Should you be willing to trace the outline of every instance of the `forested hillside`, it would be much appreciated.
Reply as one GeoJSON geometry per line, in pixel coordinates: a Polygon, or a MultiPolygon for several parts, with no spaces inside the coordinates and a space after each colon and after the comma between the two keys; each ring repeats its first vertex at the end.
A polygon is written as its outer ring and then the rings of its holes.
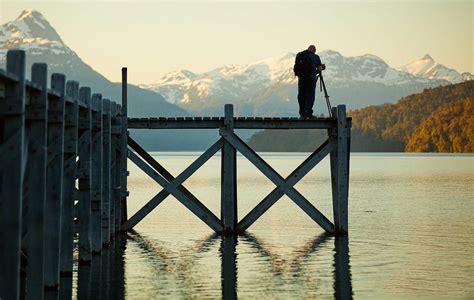
{"type": "MultiPolygon", "coordinates": [[[[462,83],[429,89],[425,89],[422,93],[415,94],[402,98],[394,104],[387,104],[379,106],[370,106],[347,113],[352,117],[352,151],[386,152],[417,151],[454,152],[472,152],[473,143],[472,134],[472,122],[470,118],[463,118],[455,116],[456,114],[471,115],[473,102],[468,99],[474,98],[474,80],[462,83]]],[[[251,137],[250,144],[254,149],[261,151],[314,151],[315,145],[325,140],[326,132],[319,130],[284,131],[273,131],[268,130],[258,133],[251,137]]]]}
{"type": "Polygon", "coordinates": [[[469,153],[474,152],[474,97],[470,97],[462,101],[458,101],[444,105],[430,116],[423,121],[420,125],[415,128],[407,140],[406,151],[411,152],[446,152],[469,153]]]}

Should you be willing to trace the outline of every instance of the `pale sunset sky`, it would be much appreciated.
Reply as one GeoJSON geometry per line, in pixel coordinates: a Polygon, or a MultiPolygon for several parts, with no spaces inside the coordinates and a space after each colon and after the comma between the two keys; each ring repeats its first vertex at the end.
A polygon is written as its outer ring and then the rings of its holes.
{"type": "Polygon", "coordinates": [[[474,0],[375,1],[218,1],[8,1],[0,0],[0,24],[16,19],[23,9],[35,9],[42,13],[64,40],[83,60],[112,81],[120,81],[120,69],[122,65],[129,67],[131,83],[149,83],[158,79],[167,72],[178,69],[186,69],[196,72],[202,72],[227,64],[247,63],[290,52],[298,52],[314,42],[319,50],[333,49],[345,56],[355,56],[370,53],[380,57],[393,67],[398,67],[420,58],[428,52],[437,62],[462,72],[474,72],[474,37],[473,32],[474,0]]]}

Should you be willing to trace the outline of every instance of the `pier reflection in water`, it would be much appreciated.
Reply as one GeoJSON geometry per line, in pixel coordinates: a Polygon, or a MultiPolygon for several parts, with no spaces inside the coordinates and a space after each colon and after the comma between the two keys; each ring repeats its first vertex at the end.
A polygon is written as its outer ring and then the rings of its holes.
{"type": "Polygon", "coordinates": [[[161,296],[198,297],[222,297],[226,299],[233,299],[238,297],[263,294],[277,296],[280,292],[276,290],[268,290],[268,286],[284,286],[286,295],[309,295],[334,296],[339,299],[346,299],[352,297],[352,291],[348,237],[336,237],[322,234],[309,241],[290,255],[282,254],[256,235],[249,233],[237,236],[233,235],[211,235],[204,239],[195,241],[192,247],[187,248],[184,254],[178,254],[166,243],[161,243],[134,232],[115,240],[110,248],[94,258],[90,265],[78,265],[78,278],[74,293],[80,299],[100,298],[105,299],[141,298],[161,296]],[[321,264],[314,264],[315,259],[325,260],[324,269],[331,269],[332,277],[332,285],[324,278],[317,278],[321,264]],[[127,247],[138,249],[129,258],[125,259],[126,252],[130,253],[127,247]],[[141,286],[137,286],[141,270],[151,269],[151,275],[148,270],[143,272],[141,286]],[[204,274],[199,272],[199,264],[208,270],[204,274]],[[250,276],[259,280],[252,279],[252,286],[246,286],[250,276]],[[327,251],[333,251],[333,257],[327,256],[327,251]],[[210,281],[218,281],[220,276],[220,285],[210,281]],[[251,257],[257,262],[248,262],[251,257]],[[239,283],[239,276],[244,280],[239,283]],[[239,275],[239,265],[242,271],[239,275]]]}
{"type": "Polygon", "coordinates": [[[78,299],[125,299],[125,264],[124,257],[126,246],[126,236],[121,236],[117,235],[109,248],[104,248],[101,255],[93,255],[90,265],[79,265],[77,273],[77,285],[76,294],[78,299]]]}

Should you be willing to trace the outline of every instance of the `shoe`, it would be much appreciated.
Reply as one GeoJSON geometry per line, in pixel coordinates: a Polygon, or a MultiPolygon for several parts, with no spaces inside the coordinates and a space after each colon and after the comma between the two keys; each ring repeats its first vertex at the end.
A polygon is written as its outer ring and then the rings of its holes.
{"type": "Polygon", "coordinates": [[[305,119],[309,120],[313,120],[318,119],[318,117],[313,115],[309,115],[311,116],[306,116],[305,119]]]}
{"type": "Polygon", "coordinates": [[[300,120],[305,120],[305,116],[301,115],[299,117],[300,120]]]}

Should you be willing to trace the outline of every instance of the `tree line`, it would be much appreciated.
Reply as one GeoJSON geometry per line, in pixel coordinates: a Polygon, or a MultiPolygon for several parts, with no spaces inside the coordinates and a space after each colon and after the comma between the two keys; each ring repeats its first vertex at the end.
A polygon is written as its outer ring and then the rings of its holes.
{"type": "MultiPolygon", "coordinates": [[[[371,106],[347,112],[352,118],[352,133],[351,150],[362,152],[473,152],[474,144],[474,119],[473,115],[474,95],[474,81],[470,80],[462,83],[426,89],[422,92],[404,97],[395,103],[376,106],[371,106]]],[[[289,131],[269,130],[264,130],[253,135],[249,140],[249,144],[257,151],[312,151],[327,138],[325,130],[293,130],[289,131]]]]}

